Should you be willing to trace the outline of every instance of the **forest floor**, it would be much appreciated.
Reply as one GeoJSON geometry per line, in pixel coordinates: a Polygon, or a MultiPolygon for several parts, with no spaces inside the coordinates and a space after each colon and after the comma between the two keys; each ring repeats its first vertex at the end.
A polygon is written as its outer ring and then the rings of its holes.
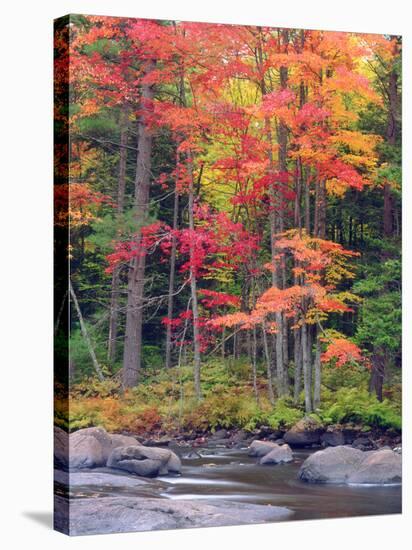
{"type": "MultiPolygon", "coordinates": [[[[211,360],[202,367],[202,384],[203,400],[197,401],[194,392],[192,366],[177,368],[146,371],[138,387],[123,392],[116,376],[101,382],[91,379],[72,385],[69,402],[70,422],[67,413],[67,404],[65,399],[56,402],[56,424],[71,431],[90,426],[101,426],[110,432],[129,432],[146,439],[157,440],[175,438],[193,441],[203,437],[209,438],[218,430],[226,430],[229,438],[234,438],[238,430],[250,437],[260,436],[277,439],[298,422],[308,416],[305,412],[303,393],[296,402],[292,397],[276,398],[274,404],[270,403],[267,393],[267,384],[263,365],[259,370],[255,390],[251,379],[250,366],[246,360],[231,361],[211,360]]],[[[388,392],[382,403],[367,391],[367,380],[364,375],[351,372],[343,386],[342,381],[347,374],[343,372],[324,373],[325,384],[322,388],[322,401],[320,407],[309,415],[312,421],[317,423],[320,431],[332,432],[345,430],[349,439],[363,436],[378,441],[385,439],[388,443],[399,444],[401,436],[401,393],[388,392]]]]}

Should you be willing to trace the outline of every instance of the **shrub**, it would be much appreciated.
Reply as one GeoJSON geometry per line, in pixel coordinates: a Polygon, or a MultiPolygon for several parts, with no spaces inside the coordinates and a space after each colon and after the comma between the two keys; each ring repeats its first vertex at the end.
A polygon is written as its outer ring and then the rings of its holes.
{"type": "Polygon", "coordinates": [[[275,429],[287,429],[293,426],[297,422],[304,416],[304,412],[296,408],[291,402],[289,398],[279,398],[276,402],[273,411],[267,418],[267,422],[269,426],[275,429]]]}
{"type": "Polygon", "coordinates": [[[336,392],[329,394],[327,401],[323,405],[319,415],[325,423],[341,423],[350,422],[361,423],[376,428],[392,428],[397,430],[401,430],[401,417],[392,404],[386,400],[379,402],[375,396],[368,393],[367,389],[351,388],[342,388],[336,392]]]}

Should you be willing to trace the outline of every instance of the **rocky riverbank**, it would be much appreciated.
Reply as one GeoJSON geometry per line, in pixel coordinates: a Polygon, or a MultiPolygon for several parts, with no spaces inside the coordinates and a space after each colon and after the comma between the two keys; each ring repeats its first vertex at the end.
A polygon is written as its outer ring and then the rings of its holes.
{"type": "Polygon", "coordinates": [[[222,446],[239,448],[250,445],[254,440],[262,440],[275,441],[281,444],[286,441],[292,448],[318,448],[331,446],[350,445],[361,450],[375,450],[387,446],[394,448],[401,446],[401,432],[395,430],[371,429],[354,423],[323,425],[310,417],[301,420],[289,429],[274,429],[268,426],[262,426],[251,431],[247,431],[240,429],[220,429],[213,431],[190,431],[165,434],[161,433],[156,434],[150,433],[137,436],[137,438],[142,444],[150,446],[166,446],[170,445],[185,446],[202,446],[206,444],[211,447],[217,447],[222,446]]]}
{"type": "Polygon", "coordinates": [[[70,434],[56,430],[55,469],[56,528],[66,533],[81,534],[258,523],[298,519],[330,517],[331,509],[335,516],[400,512],[400,471],[401,457],[390,448],[373,451],[361,451],[350,445],[331,447],[290,445],[273,433],[253,434],[237,431],[220,431],[190,438],[137,438],[130,435],[110,434],[99,428],[90,428],[70,434]],[[342,453],[353,455],[350,476],[367,474],[366,481],[349,479],[349,472],[345,479],[336,477],[346,460],[342,453]],[[357,508],[353,505],[354,492],[359,491],[357,508]],[[65,453],[70,446],[71,452],[70,460],[65,453]],[[344,489],[348,480],[353,486],[344,489]]]}
{"type": "Polygon", "coordinates": [[[225,526],[280,521],[288,519],[294,513],[285,507],[254,505],[222,500],[217,501],[211,500],[204,502],[197,500],[165,500],[158,498],[124,497],[106,497],[90,499],[75,499],[70,502],[70,515],[66,517],[67,507],[67,500],[61,497],[55,497],[55,529],[73,535],[97,534],[184,528],[225,526]]]}

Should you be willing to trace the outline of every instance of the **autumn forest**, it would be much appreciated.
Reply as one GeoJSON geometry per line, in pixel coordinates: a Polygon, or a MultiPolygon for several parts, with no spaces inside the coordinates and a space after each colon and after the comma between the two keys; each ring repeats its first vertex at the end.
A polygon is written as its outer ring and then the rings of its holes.
{"type": "Polygon", "coordinates": [[[55,279],[56,384],[71,384],[68,399],[55,399],[56,425],[73,430],[94,426],[156,438],[182,434],[195,438],[219,430],[241,430],[262,435],[272,430],[286,430],[305,418],[323,427],[350,426],[373,438],[387,432],[399,438],[401,421],[401,39],[397,36],[74,15],[57,21],[55,44],[55,233],[59,258],[70,270],[55,279]],[[59,367],[69,360],[69,372],[59,367]]]}

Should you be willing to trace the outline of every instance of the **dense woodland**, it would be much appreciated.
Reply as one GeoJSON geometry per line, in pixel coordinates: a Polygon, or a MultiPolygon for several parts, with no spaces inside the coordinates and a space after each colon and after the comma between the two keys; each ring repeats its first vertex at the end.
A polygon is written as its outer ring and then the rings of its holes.
{"type": "Polygon", "coordinates": [[[70,285],[56,304],[56,349],[63,363],[66,338],[65,309],[70,305],[70,409],[56,402],[57,423],[73,429],[98,424],[112,430],[160,432],[238,427],[252,430],[261,426],[286,427],[308,414],[325,424],[356,423],[366,427],[400,429],[401,385],[401,38],[394,36],[132,19],[71,16],[56,28],[56,196],[56,236],[71,232],[67,248],[60,252],[63,263],[69,257],[70,285]]]}

